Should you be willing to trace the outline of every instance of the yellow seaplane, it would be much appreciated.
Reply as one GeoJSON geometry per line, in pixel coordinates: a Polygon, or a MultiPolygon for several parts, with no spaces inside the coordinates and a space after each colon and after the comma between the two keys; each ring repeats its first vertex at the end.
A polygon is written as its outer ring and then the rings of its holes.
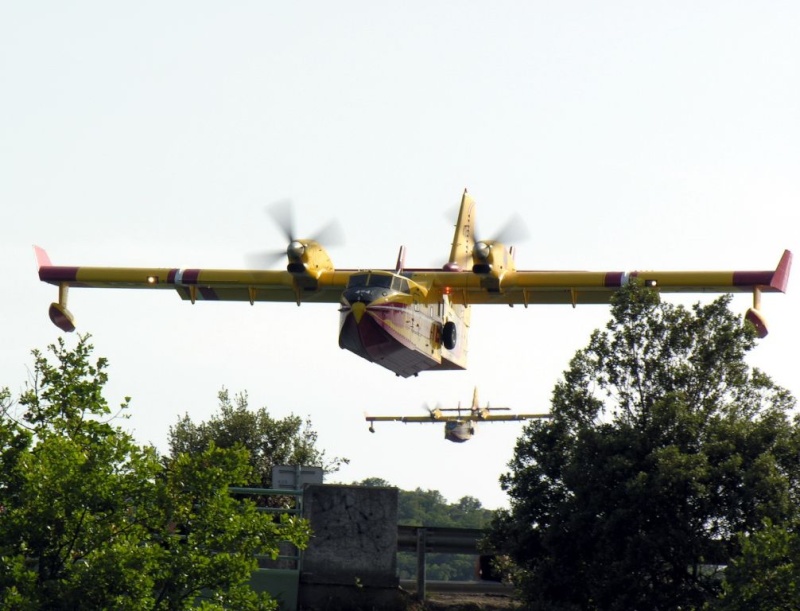
{"type": "Polygon", "coordinates": [[[477,239],[475,233],[476,201],[464,190],[448,261],[440,268],[405,268],[405,250],[402,246],[394,269],[336,269],[320,240],[296,238],[290,222],[283,225],[289,246],[280,254],[289,260],[285,269],[203,269],[54,266],[44,250],[35,246],[40,280],[58,287],[58,301],[51,304],[48,313],[53,323],[66,332],[75,330],[75,319],[67,307],[68,288],[79,287],[171,290],[190,303],[221,301],[262,302],[331,303],[339,305],[339,346],[404,377],[414,376],[423,371],[464,370],[467,365],[470,308],[474,305],[595,304],[608,303],[612,294],[635,279],[666,293],[751,292],[754,304],[744,316],[763,338],[768,330],[760,308],[762,292],[785,292],[789,278],[792,254],[785,250],[775,271],[532,271],[516,270],[513,246],[507,246],[508,239],[477,239]]]}
{"type": "Polygon", "coordinates": [[[443,422],[445,426],[444,433],[445,439],[453,442],[460,443],[467,441],[474,435],[479,422],[498,422],[521,421],[532,419],[550,418],[550,414],[504,414],[496,415],[490,412],[495,411],[510,411],[509,407],[490,407],[488,403],[485,407],[480,407],[478,400],[478,391],[477,386],[474,390],[471,407],[463,410],[460,404],[455,408],[438,408],[428,409],[429,416],[365,416],[365,420],[370,423],[369,431],[375,433],[374,423],[380,421],[386,421],[408,423],[432,423],[443,422]],[[445,415],[445,412],[457,412],[457,415],[445,415]]]}

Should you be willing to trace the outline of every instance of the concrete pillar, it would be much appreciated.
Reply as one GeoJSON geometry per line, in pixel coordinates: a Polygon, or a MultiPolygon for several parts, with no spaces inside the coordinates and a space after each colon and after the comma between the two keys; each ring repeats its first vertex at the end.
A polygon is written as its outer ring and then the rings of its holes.
{"type": "Polygon", "coordinates": [[[397,488],[390,488],[311,484],[304,489],[304,517],[310,521],[313,536],[303,558],[300,593],[300,608],[305,609],[386,609],[401,608],[396,562],[397,542],[397,488]]]}

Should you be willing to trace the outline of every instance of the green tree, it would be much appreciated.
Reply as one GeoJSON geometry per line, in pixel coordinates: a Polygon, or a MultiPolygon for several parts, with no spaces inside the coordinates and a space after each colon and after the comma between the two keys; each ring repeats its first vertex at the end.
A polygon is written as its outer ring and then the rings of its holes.
{"type": "Polygon", "coordinates": [[[740,534],[741,554],[731,562],[725,570],[722,596],[706,608],[718,611],[793,611],[800,608],[800,584],[797,579],[800,568],[800,538],[797,526],[775,525],[769,520],[765,520],[763,528],[752,533],[740,534]]]}
{"type": "Polygon", "coordinates": [[[761,372],[748,366],[744,357],[754,346],[754,332],[729,311],[730,296],[689,309],[660,302],[656,293],[633,284],[615,296],[607,329],[593,333],[587,347],[577,353],[552,393],[552,419],[530,423],[517,443],[510,469],[500,480],[510,499],[510,510],[501,511],[493,524],[492,544],[508,552],[518,568],[517,579],[530,609],[669,609],[698,607],[715,596],[720,586],[712,568],[738,552],[736,533],[757,531],[764,519],[783,525],[798,512],[798,427],[788,419],[795,399],[761,372]]]}
{"type": "MultiPolygon", "coordinates": [[[[247,584],[255,564],[254,553],[277,554],[279,542],[288,539],[302,546],[308,538],[307,523],[290,517],[278,522],[256,510],[252,502],[233,499],[227,487],[245,481],[251,472],[245,452],[211,447],[196,455],[181,454],[163,462],[152,447],[139,447],[128,433],[112,423],[111,411],[102,393],[107,380],[107,359],[92,361],[88,336],[79,336],[76,348],[69,350],[62,339],[50,347],[55,364],[35,350],[32,380],[16,403],[7,388],[0,391],[0,607],[7,609],[185,609],[200,601],[206,609],[269,609],[275,606],[266,596],[257,596],[247,584]]],[[[127,397],[120,409],[129,407],[127,397]]]]}
{"type": "Polygon", "coordinates": [[[223,448],[243,447],[248,451],[250,463],[253,468],[252,475],[244,485],[259,487],[270,487],[273,466],[283,464],[317,466],[322,467],[326,473],[336,472],[342,463],[348,464],[347,458],[327,458],[324,451],[317,448],[318,436],[309,419],[304,420],[292,414],[284,418],[272,418],[265,407],[255,410],[250,410],[247,392],[238,393],[232,399],[228,390],[223,388],[218,394],[219,413],[212,416],[208,421],[197,424],[186,413],[169,431],[169,447],[173,457],[182,453],[198,453],[213,445],[223,448]]]}
{"type": "Polygon", "coordinates": [[[450,514],[449,507],[446,500],[438,490],[424,490],[418,488],[413,491],[400,491],[398,497],[398,520],[400,524],[419,526],[428,526],[451,527],[456,526],[450,514]]]}
{"type": "Polygon", "coordinates": [[[366,487],[390,487],[391,485],[388,481],[381,478],[371,477],[372,478],[367,478],[359,482],[354,483],[354,485],[358,485],[366,487]]]}
{"type": "Polygon", "coordinates": [[[468,495],[459,499],[456,503],[449,506],[450,515],[454,523],[463,528],[487,528],[489,525],[494,515],[494,511],[484,508],[480,500],[474,497],[468,495]]]}

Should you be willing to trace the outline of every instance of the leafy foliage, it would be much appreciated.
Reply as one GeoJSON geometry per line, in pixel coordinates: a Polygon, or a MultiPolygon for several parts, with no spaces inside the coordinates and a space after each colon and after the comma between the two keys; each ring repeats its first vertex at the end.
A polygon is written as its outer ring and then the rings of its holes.
{"type": "Polygon", "coordinates": [[[277,523],[269,516],[258,513],[251,502],[234,499],[228,493],[228,486],[246,481],[251,474],[245,451],[209,447],[197,454],[179,454],[162,463],[152,447],[139,447],[130,435],[109,421],[111,411],[101,392],[107,381],[107,362],[103,357],[92,363],[88,336],[81,336],[74,350],[69,350],[61,339],[49,348],[55,358],[55,365],[36,350],[33,378],[16,406],[6,388],[0,394],[0,607],[12,609],[185,609],[200,601],[205,609],[269,609],[275,606],[266,596],[255,594],[247,583],[255,564],[254,553],[275,554],[282,539],[303,546],[309,537],[306,522],[288,517],[277,523]]]}
{"type": "Polygon", "coordinates": [[[265,407],[250,411],[247,392],[238,393],[232,399],[228,390],[223,388],[218,394],[219,412],[208,421],[195,424],[187,413],[169,431],[169,445],[173,457],[182,453],[196,454],[213,445],[222,448],[242,447],[247,450],[252,468],[252,474],[243,485],[258,487],[270,487],[273,465],[297,465],[320,466],[328,473],[336,472],[342,463],[347,464],[349,459],[342,458],[327,459],[324,451],[317,448],[317,434],[308,418],[305,422],[293,414],[284,418],[272,418],[265,407]]]}
{"type": "Polygon", "coordinates": [[[788,419],[796,400],[761,372],[748,366],[744,357],[754,346],[754,332],[728,310],[729,296],[689,309],[660,302],[656,293],[633,284],[616,296],[607,329],[593,333],[587,347],[577,353],[552,393],[552,420],[531,422],[518,440],[510,469],[500,480],[510,499],[511,509],[500,512],[493,524],[493,544],[508,551],[519,570],[517,578],[531,609],[692,608],[714,598],[719,589],[719,578],[712,569],[738,553],[737,533],[757,531],[765,519],[780,525],[797,515],[800,449],[798,427],[788,419]]]}
{"type": "MultiPolygon", "coordinates": [[[[398,523],[402,525],[441,527],[476,528],[486,528],[494,515],[494,510],[483,508],[479,499],[469,496],[464,496],[455,503],[449,504],[440,492],[436,490],[424,490],[418,488],[413,491],[398,490],[398,523]]],[[[372,477],[355,483],[354,485],[378,487],[391,487],[390,483],[382,478],[372,477]]]]}
{"type": "Polygon", "coordinates": [[[407,525],[470,528],[484,528],[488,525],[493,515],[493,511],[483,508],[479,499],[469,496],[462,497],[457,503],[449,504],[439,491],[433,490],[423,490],[418,488],[413,491],[399,491],[398,512],[398,523],[407,525]]]}
{"type": "Polygon", "coordinates": [[[722,596],[706,608],[721,611],[790,611],[800,608],[800,584],[797,579],[800,568],[800,539],[796,525],[775,525],[767,519],[760,530],[739,536],[742,552],[726,569],[722,596]]]}

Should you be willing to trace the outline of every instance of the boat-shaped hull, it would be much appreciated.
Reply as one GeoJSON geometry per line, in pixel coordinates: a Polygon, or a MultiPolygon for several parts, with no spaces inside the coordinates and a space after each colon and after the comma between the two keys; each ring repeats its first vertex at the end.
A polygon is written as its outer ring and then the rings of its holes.
{"type": "Polygon", "coordinates": [[[415,376],[420,372],[438,367],[441,363],[441,351],[436,345],[435,336],[436,330],[431,320],[415,320],[411,325],[408,320],[415,317],[409,306],[401,303],[384,303],[378,306],[366,306],[363,312],[357,315],[350,307],[343,307],[341,314],[339,342],[340,347],[348,350],[367,360],[378,364],[403,377],[415,376]]]}

